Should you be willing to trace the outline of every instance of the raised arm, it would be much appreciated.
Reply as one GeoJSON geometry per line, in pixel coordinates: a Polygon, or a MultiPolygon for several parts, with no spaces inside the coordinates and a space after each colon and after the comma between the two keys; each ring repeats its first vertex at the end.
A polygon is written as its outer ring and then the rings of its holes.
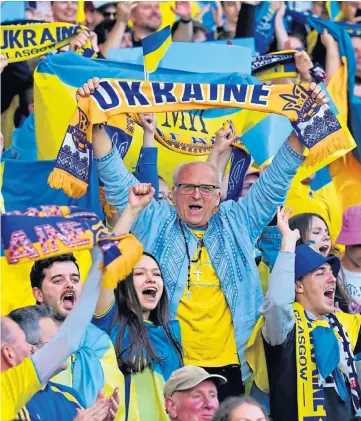
{"type": "Polygon", "coordinates": [[[31,357],[35,367],[41,384],[44,385],[48,382],[55,372],[64,361],[79,348],[87,328],[91,320],[99,294],[102,276],[103,254],[98,246],[92,250],[92,265],[90,269],[81,295],[74,308],[64,322],[53,339],[41,349],[34,353],[31,357]]]}
{"type": "Polygon", "coordinates": [[[108,51],[114,48],[116,49],[121,48],[122,39],[125,32],[130,15],[132,11],[136,6],[137,2],[135,1],[121,1],[117,3],[117,16],[115,24],[113,28],[109,33],[104,43],[99,46],[100,50],[104,57],[108,57],[108,51]]]}
{"type": "MultiPolygon", "coordinates": [[[[129,189],[128,198],[128,204],[121,215],[112,232],[118,234],[125,234],[129,233],[133,225],[140,213],[151,201],[154,195],[154,188],[149,184],[138,184],[129,189]]],[[[110,307],[114,299],[114,290],[101,288],[95,311],[95,315],[100,315],[105,313],[110,307]]]]}
{"type": "MultiPolygon", "coordinates": [[[[111,140],[108,135],[103,126],[93,125],[92,142],[98,173],[104,185],[106,198],[108,203],[116,208],[120,214],[127,204],[128,198],[128,189],[139,182],[128,170],[121,159],[117,149],[113,147],[111,140]]],[[[77,90],[76,98],[90,96],[99,86],[99,78],[94,78],[89,80],[77,90]]]]}
{"type": "Polygon", "coordinates": [[[226,130],[222,128],[216,132],[216,137],[215,142],[211,151],[207,159],[207,163],[209,163],[216,167],[218,173],[222,174],[222,179],[226,168],[232,153],[232,149],[231,144],[235,141],[235,137],[232,133],[231,129],[226,130]]]}
{"type": "Polygon", "coordinates": [[[327,29],[325,29],[321,35],[321,41],[326,49],[326,63],[325,67],[326,75],[326,80],[325,82],[327,86],[332,77],[340,67],[342,65],[339,48],[338,43],[332,36],[332,35],[328,33],[327,29]]]}
{"type": "Polygon", "coordinates": [[[158,149],[154,145],[154,135],[157,125],[156,117],[154,113],[146,113],[138,115],[142,129],[143,127],[143,145],[141,149],[136,168],[135,176],[139,181],[141,183],[151,183],[155,190],[154,196],[157,201],[159,190],[158,165],[158,149]]]}
{"type": "MultiPolygon", "coordinates": [[[[222,206],[228,206],[238,213],[240,223],[242,223],[247,226],[251,242],[254,244],[257,239],[265,227],[274,216],[278,206],[282,206],[284,202],[292,180],[304,159],[302,155],[304,150],[304,146],[297,136],[293,133],[277,153],[269,167],[265,170],[260,178],[252,187],[244,198],[240,198],[237,202],[230,203],[226,202],[222,206]]],[[[318,104],[326,104],[329,100],[325,97],[325,93],[316,83],[310,83],[310,89],[312,92],[312,96],[318,104]]]]}
{"type": "Polygon", "coordinates": [[[292,209],[289,210],[277,208],[277,224],[282,236],[282,242],[280,251],[269,279],[268,290],[260,310],[265,319],[264,325],[262,329],[262,333],[264,338],[269,344],[273,346],[282,344],[286,340],[288,333],[292,330],[294,323],[293,309],[292,305],[295,299],[295,253],[296,243],[300,236],[298,229],[293,231],[289,228],[288,221],[292,209]]]}
{"type": "Polygon", "coordinates": [[[173,41],[183,42],[188,41],[186,42],[191,42],[193,37],[193,23],[191,15],[192,14],[190,1],[175,1],[175,7],[171,8],[175,15],[180,18],[177,29],[173,32],[173,41]]]}

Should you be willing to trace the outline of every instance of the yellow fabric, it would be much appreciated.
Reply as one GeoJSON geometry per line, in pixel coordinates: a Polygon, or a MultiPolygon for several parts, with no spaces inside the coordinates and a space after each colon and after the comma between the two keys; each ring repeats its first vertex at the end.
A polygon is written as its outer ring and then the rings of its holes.
{"type": "MultiPolygon", "coordinates": [[[[37,57],[42,56],[50,52],[69,44],[75,37],[78,32],[87,28],[83,26],[70,24],[62,22],[49,22],[47,23],[35,23],[20,25],[2,25],[0,29],[0,44],[6,47],[0,51],[8,58],[9,63],[25,61],[37,57]]],[[[86,43],[82,48],[92,48],[91,42],[88,39],[86,43]]]]}
{"type": "Polygon", "coordinates": [[[41,390],[41,386],[33,363],[30,357],[28,357],[17,366],[2,372],[1,373],[1,420],[4,421],[13,420],[21,409],[34,394],[41,390]]]}
{"type": "MultiPolygon", "coordinates": [[[[177,310],[177,317],[180,322],[185,364],[189,364],[207,367],[219,367],[232,364],[239,364],[231,312],[217,276],[211,264],[207,249],[203,246],[199,262],[190,264],[190,288],[191,298],[187,298],[188,287],[187,284],[177,310]],[[199,276],[197,281],[197,271],[200,271],[199,276]]],[[[205,231],[192,230],[200,241],[205,231]]],[[[196,260],[198,256],[199,248],[198,248],[192,260],[196,260]]]]}
{"type": "Polygon", "coordinates": [[[78,10],[77,15],[76,22],[81,23],[79,24],[85,23],[86,19],[86,17],[84,9],[84,1],[82,0],[78,0],[78,10]]]}
{"type": "Polygon", "coordinates": [[[337,202],[329,202],[320,194],[311,190],[310,186],[305,185],[295,179],[292,183],[285,202],[285,206],[293,209],[292,216],[304,213],[314,213],[320,215],[325,221],[329,227],[331,238],[335,241],[340,230],[340,223],[338,206],[337,202]]]}
{"type": "Polygon", "coordinates": [[[14,116],[15,112],[19,105],[19,97],[17,94],[13,99],[8,109],[1,114],[1,132],[4,137],[4,150],[8,149],[12,145],[13,133],[15,128],[14,121],[14,116]]]}
{"type": "MultiPolygon", "coordinates": [[[[120,405],[116,416],[115,421],[124,421],[125,415],[125,411],[124,398],[125,394],[124,383],[124,377],[118,367],[118,366],[114,347],[109,338],[109,347],[100,360],[104,375],[104,386],[105,398],[111,397],[115,387],[119,387],[120,405]]],[[[52,378],[53,382],[65,385],[72,388],[73,380],[72,366],[71,362],[75,355],[69,357],[68,362],[67,369],[58,374],[52,378]]]]}
{"type": "Polygon", "coordinates": [[[354,156],[352,152],[351,152],[329,165],[329,170],[340,201],[341,213],[343,213],[347,208],[361,203],[361,166],[354,156]]]}
{"type": "MultiPolygon", "coordinates": [[[[35,300],[33,296],[30,281],[30,272],[33,264],[32,262],[19,265],[9,265],[4,257],[0,257],[1,275],[1,315],[5,315],[13,310],[21,307],[35,304],[35,300]]],[[[91,256],[88,250],[77,252],[75,252],[74,255],[77,261],[82,279],[86,279],[87,274],[91,264],[91,256]]]]}
{"type": "MultiPolygon", "coordinates": [[[[196,110],[190,113],[181,110],[157,113],[158,129],[155,136],[158,143],[158,160],[160,164],[168,163],[160,166],[160,174],[170,186],[172,183],[172,175],[176,167],[183,162],[205,161],[212,147],[215,132],[221,127],[225,119],[232,118],[236,136],[240,137],[248,130],[267,117],[268,113],[241,109],[237,112],[227,117],[205,118],[200,111],[196,110]]],[[[37,112],[35,116],[35,125],[38,159],[42,160],[55,159],[64,137],[69,123],[76,109],[75,93],[77,89],[59,80],[58,76],[45,73],[40,73],[36,70],[34,74],[34,101],[37,112]],[[54,114],[59,117],[54,119],[54,114]],[[50,137],[52,142],[47,142],[50,137]]],[[[124,160],[125,164],[132,172],[136,166],[143,137],[143,129],[136,124],[132,133],[133,137],[131,145],[124,160]]],[[[298,169],[297,175],[303,179],[324,166],[325,162],[310,167],[302,166],[298,169]]],[[[124,119],[120,121],[118,116],[112,118],[114,125],[125,130],[130,126],[124,119]]],[[[342,155],[347,151],[343,151],[335,154],[329,159],[333,160],[342,155]]],[[[168,2],[161,2],[161,7],[169,10],[170,6],[168,2]]]]}
{"type": "MultiPolygon", "coordinates": [[[[325,320],[318,320],[312,323],[312,327],[307,326],[307,321],[304,314],[304,308],[298,303],[293,303],[293,307],[295,312],[296,334],[296,360],[298,375],[298,382],[297,386],[298,396],[298,401],[299,421],[303,420],[305,416],[318,416],[320,417],[326,415],[322,411],[322,406],[315,405],[321,412],[313,413],[313,396],[314,390],[312,390],[313,380],[312,372],[315,368],[315,364],[311,360],[311,346],[309,340],[309,335],[313,328],[317,326],[322,326],[329,327],[329,323],[325,320]],[[307,359],[300,360],[303,354],[307,359]],[[305,345],[301,351],[298,347],[305,345]],[[297,355],[301,357],[297,360],[297,355]],[[307,362],[304,366],[305,361],[307,362]]],[[[264,324],[264,318],[262,315],[257,322],[246,347],[245,354],[246,359],[254,374],[254,379],[256,384],[264,393],[269,394],[269,389],[268,374],[262,335],[262,328],[264,324]]],[[[336,312],[335,314],[349,338],[352,349],[354,349],[358,339],[361,323],[361,314],[348,314],[340,312],[336,312]]],[[[339,338],[339,334],[335,331],[336,336],[339,338]]]]}
{"type": "Polygon", "coordinates": [[[82,409],[84,408],[82,406],[75,397],[68,392],[62,391],[58,388],[55,386],[53,385],[49,387],[55,392],[63,394],[66,398],[68,400],[75,403],[82,409]]]}
{"type": "Polygon", "coordinates": [[[302,421],[306,419],[326,416],[326,412],[323,401],[318,398],[316,406],[313,397],[319,388],[314,389],[314,384],[318,384],[319,376],[316,363],[316,359],[311,357],[312,353],[311,334],[312,330],[317,326],[329,327],[328,321],[318,320],[311,323],[306,318],[304,308],[298,303],[293,303],[296,327],[296,356],[297,378],[297,394],[298,420],[302,421]]]}
{"type": "Polygon", "coordinates": [[[341,57],[342,64],[332,76],[329,82],[328,81],[327,89],[339,112],[343,117],[345,121],[347,121],[348,113],[348,74],[347,61],[345,57],[341,57]]]}
{"type": "Polygon", "coordinates": [[[262,261],[261,261],[258,266],[258,270],[261,282],[262,290],[263,290],[263,294],[266,295],[268,288],[268,282],[270,274],[270,271],[268,266],[262,261]]]}
{"type": "MultiPolygon", "coordinates": [[[[173,13],[172,8],[176,8],[176,1],[161,1],[159,4],[160,9],[162,16],[162,21],[161,25],[159,29],[160,29],[168,25],[172,26],[175,22],[177,20],[177,16],[173,13]]],[[[191,1],[191,13],[193,19],[200,10],[198,3],[198,2],[191,1]]]]}
{"type": "Polygon", "coordinates": [[[155,420],[160,421],[168,421],[169,419],[164,406],[164,399],[163,392],[165,383],[162,376],[148,368],[147,368],[141,373],[133,374],[131,381],[130,400],[128,414],[128,420],[131,421],[155,420]]]}
{"type": "Polygon", "coordinates": [[[170,33],[170,28],[169,31],[169,36],[164,40],[162,45],[157,49],[149,53],[145,54],[144,51],[144,43],[143,46],[143,50],[144,68],[145,72],[149,73],[151,72],[155,72],[158,67],[160,62],[166,53],[172,42],[172,37],[170,33]]]}

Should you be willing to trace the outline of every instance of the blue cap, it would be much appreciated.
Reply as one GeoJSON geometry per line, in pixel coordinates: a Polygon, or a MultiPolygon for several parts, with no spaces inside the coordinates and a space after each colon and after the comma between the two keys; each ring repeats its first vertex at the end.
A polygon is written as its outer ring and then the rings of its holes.
{"type": "Polygon", "coordinates": [[[335,256],[329,257],[325,257],[306,244],[296,247],[295,266],[295,281],[300,279],[307,274],[313,271],[322,265],[326,263],[330,264],[334,277],[336,278],[340,269],[341,264],[339,259],[335,256]]]}

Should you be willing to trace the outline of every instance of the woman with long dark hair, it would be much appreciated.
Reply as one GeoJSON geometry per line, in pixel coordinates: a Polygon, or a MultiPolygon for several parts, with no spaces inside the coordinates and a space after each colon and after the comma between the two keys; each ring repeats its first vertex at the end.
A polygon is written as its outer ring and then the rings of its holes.
{"type": "MultiPolygon", "coordinates": [[[[145,252],[141,259],[134,267],[132,273],[121,282],[114,291],[102,289],[93,320],[94,324],[109,334],[115,347],[119,369],[124,373],[125,381],[124,388],[127,419],[152,420],[168,420],[164,407],[163,394],[163,387],[173,371],[182,366],[182,349],[180,343],[180,331],[179,322],[175,320],[170,320],[168,295],[163,282],[162,272],[155,257],[145,252]]],[[[152,200],[154,193],[153,187],[148,184],[137,184],[129,190],[129,202],[113,231],[122,234],[129,232],[132,225],[143,208],[152,200]]]]}

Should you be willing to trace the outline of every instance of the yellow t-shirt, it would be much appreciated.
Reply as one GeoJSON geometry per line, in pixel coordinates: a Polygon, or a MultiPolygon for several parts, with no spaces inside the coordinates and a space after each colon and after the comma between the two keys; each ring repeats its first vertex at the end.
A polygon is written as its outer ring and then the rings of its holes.
{"type": "MultiPolygon", "coordinates": [[[[197,248],[195,255],[192,260],[196,260],[200,254],[200,260],[196,263],[191,263],[190,272],[190,295],[188,299],[188,285],[186,285],[177,310],[177,317],[180,322],[185,363],[205,367],[220,367],[232,364],[240,364],[237,352],[232,315],[216,273],[211,264],[209,256],[204,245],[199,253],[201,248],[197,248]]],[[[199,243],[204,234],[204,230],[191,230],[197,237],[199,243]]]]}
{"type": "Polygon", "coordinates": [[[1,421],[9,421],[15,419],[17,414],[34,394],[41,390],[41,386],[33,362],[29,356],[18,365],[5,371],[1,372],[1,421]]]}

